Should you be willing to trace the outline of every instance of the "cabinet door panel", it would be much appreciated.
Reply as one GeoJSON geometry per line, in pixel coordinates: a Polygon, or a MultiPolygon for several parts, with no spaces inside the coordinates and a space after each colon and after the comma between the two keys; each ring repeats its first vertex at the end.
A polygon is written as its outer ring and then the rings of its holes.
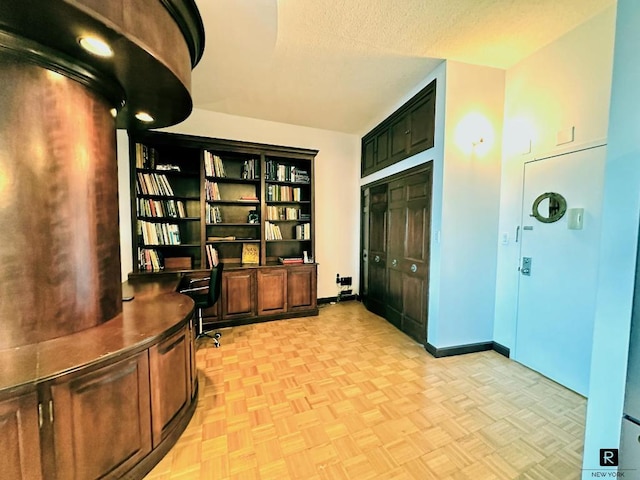
{"type": "Polygon", "coordinates": [[[0,402],[0,453],[0,470],[3,478],[21,480],[41,479],[42,475],[38,421],[38,403],[37,396],[35,392],[0,402]]]}
{"type": "Polygon", "coordinates": [[[364,139],[362,149],[362,174],[366,175],[375,168],[376,143],[375,138],[370,138],[368,139],[364,139]]]}
{"type": "Polygon", "coordinates": [[[149,373],[147,351],[137,356],[79,376],[64,383],[53,385],[51,391],[54,408],[50,418],[54,419],[53,426],[57,478],[92,479],[105,476],[118,477],[140,461],[151,449],[151,424],[149,402],[149,373]]]}
{"type": "Polygon", "coordinates": [[[265,315],[285,312],[287,308],[287,270],[284,268],[269,269],[259,270],[257,274],[258,292],[258,315],[265,315]]]}
{"type": "Polygon", "coordinates": [[[391,124],[390,131],[390,161],[394,162],[406,157],[408,128],[406,116],[402,116],[391,124]]]}
{"type": "Polygon", "coordinates": [[[409,137],[408,155],[412,155],[434,146],[435,114],[435,93],[433,93],[410,109],[409,115],[410,131],[409,137]]]}
{"type": "Polygon", "coordinates": [[[255,274],[255,270],[248,269],[232,272],[225,272],[223,276],[222,301],[222,309],[223,319],[239,318],[255,316],[256,312],[255,274]]]}
{"type": "Polygon", "coordinates": [[[376,170],[384,167],[388,165],[390,160],[390,144],[389,139],[390,135],[390,131],[388,128],[379,133],[376,136],[376,154],[375,158],[376,164],[376,170]]]}
{"type": "Polygon", "coordinates": [[[184,329],[149,349],[153,440],[154,447],[158,445],[168,434],[173,427],[172,421],[181,409],[186,408],[189,402],[191,387],[191,379],[190,340],[188,330],[184,329]]]}
{"type": "Polygon", "coordinates": [[[290,268],[287,274],[287,289],[288,311],[315,309],[317,305],[316,276],[316,266],[309,266],[307,267],[294,267],[290,268]]]}

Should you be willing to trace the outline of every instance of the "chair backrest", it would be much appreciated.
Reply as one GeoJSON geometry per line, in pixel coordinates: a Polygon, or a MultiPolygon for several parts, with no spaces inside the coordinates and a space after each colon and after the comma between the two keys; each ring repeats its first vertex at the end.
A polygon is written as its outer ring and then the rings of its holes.
{"type": "Polygon", "coordinates": [[[209,300],[207,302],[209,307],[213,306],[218,300],[220,295],[222,282],[222,276],[223,268],[224,264],[220,262],[216,267],[212,268],[209,281],[209,287],[207,295],[209,300]]]}

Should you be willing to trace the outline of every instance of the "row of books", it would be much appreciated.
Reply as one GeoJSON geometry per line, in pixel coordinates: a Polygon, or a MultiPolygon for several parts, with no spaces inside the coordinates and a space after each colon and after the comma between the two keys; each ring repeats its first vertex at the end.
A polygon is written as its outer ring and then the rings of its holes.
{"type": "Polygon", "coordinates": [[[156,162],[158,157],[158,153],[156,149],[140,143],[136,143],[135,150],[136,148],[136,168],[153,169],[156,167],[156,162]]]}
{"type": "Polygon", "coordinates": [[[283,238],[281,232],[280,227],[267,221],[265,223],[265,240],[277,240],[283,238]]]}
{"type": "Polygon", "coordinates": [[[138,223],[138,232],[139,236],[142,236],[144,245],[181,245],[179,226],[174,224],[150,222],[139,220],[138,223]]]}
{"type": "Polygon", "coordinates": [[[309,223],[303,223],[305,224],[296,225],[295,229],[295,233],[296,239],[298,239],[307,240],[311,238],[311,227],[309,223]]]}
{"type": "Polygon", "coordinates": [[[147,217],[162,217],[185,218],[188,216],[184,202],[180,200],[159,200],[144,198],[137,198],[136,205],[138,217],[144,216],[147,217]]]}
{"type": "Polygon", "coordinates": [[[279,185],[270,185],[267,187],[266,198],[267,201],[302,201],[302,189],[299,187],[295,187],[279,185]]]}
{"type": "Polygon", "coordinates": [[[267,206],[267,220],[298,220],[302,214],[299,208],[291,207],[280,207],[269,205],[271,206],[267,206]]]}
{"type": "Polygon", "coordinates": [[[259,174],[258,171],[259,159],[249,159],[244,162],[241,174],[241,178],[251,180],[257,179],[259,174]]]}
{"type": "Polygon", "coordinates": [[[219,261],[218,253],[216,248],[212,245],[207,243],[206,248],[207,260],[207,264],[209,268],[212,268],[218,265],[219,261]]]}
{"type": "Polygon", "coordinates": [[[160,271],[164,269],[162,257],[155,249],[138,248],[138,253],[137,257],[139,271],[160,271]]]}
{"type": "Polygon", "coordinates": [[[205,183],[205,192],[206,200],[211,201],[221,200],[219,188],[217,183],[206,180],[205,183]]]}
{"type": "Polygon", "coordinates": [[[173,190],[165,174],[155,173],[149,173],[137,172],[136,180],[136,193],[145,195],[174,196],[173,190]]]}
{"type": "Polygon", "coordinates": [[[294,165],[285,165],[273,160],[267,160],[265,166],[266,170],[265,175],[266,180],[271,181],[309,183],[310,179],[308,171],[300,168],[294,165]]]}
{"type": "Polygon", "coordinates": [[[216,177],[223,178],[227,176],[225,171],[223,162],[219,156],[208,151],[204,151],[204,161],[205,175],[209,177],[216,177]]]}
{"type": "Polygon", "coordinates": [[[206,204],[206,208],[205,212],[206,216],[206,224],[222,223],[223,221],[221,212],[219,206],[216,205],[206,204]]]}

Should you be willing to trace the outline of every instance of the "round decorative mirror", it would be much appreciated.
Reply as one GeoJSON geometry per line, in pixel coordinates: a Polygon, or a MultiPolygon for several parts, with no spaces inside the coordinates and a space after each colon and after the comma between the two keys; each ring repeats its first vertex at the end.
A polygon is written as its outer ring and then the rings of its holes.
{"type": "Polygon", "coordinates": [[[564,215],[567,209],[567,204],[565,198],[558,193],[552,192],[547,192],[538,196],[533,203],[531,216],[544,223],[552,223],[561,219],[564,215]]]}

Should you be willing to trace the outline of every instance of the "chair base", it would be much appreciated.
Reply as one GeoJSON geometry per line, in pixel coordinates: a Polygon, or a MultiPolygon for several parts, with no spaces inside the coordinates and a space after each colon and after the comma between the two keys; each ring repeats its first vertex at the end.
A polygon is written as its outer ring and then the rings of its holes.
{"type": "Polygon", "coordinates": [[[216,332],[212,335],[204,331],[202,309],[198,307],[197,312],[197,320],[198,320],[196,325],[197,329],[196,334],[196,340],[202,337],[207,337],[213,339],[215,348],[220,348],[220,342],[219,340],[222,334],[218,332],[216,332]]]}
{"type": "Polygon", "coordinates": [[[212,335],[206,332],[202,331],[196,335],[196,340],[202,337],[207,337],[213,340],[215,348],[219,348],[220,346],[220,342],[219,340],[221,336],[221,333],[217,332],[212,335]]]}

